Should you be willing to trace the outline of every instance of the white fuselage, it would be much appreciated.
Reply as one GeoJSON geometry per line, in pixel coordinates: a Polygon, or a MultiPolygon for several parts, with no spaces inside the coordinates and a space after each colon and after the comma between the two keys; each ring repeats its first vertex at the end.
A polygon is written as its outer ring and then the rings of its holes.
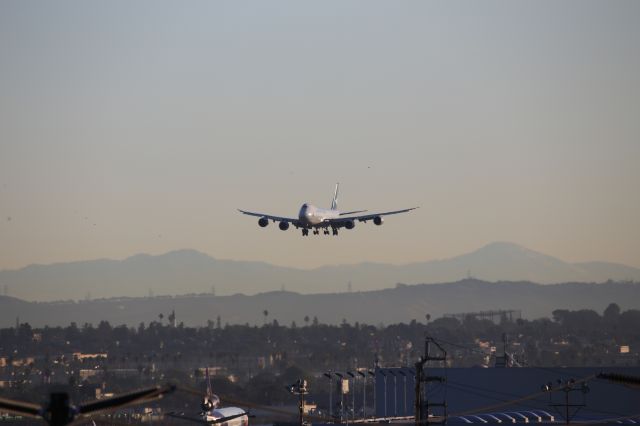
{"type": "Polygon", "coordinates": [[[221,423],[217,423],[216,426],[248,426],[248,416],[244,410],[240,408],[236,407],[226,407],[224,408],[217,408],[205,414],[205,421],[209,422],[213,422],[217,420],[222,418],[236,416],[234,415],[245,414],[238,417],[225,421],[221,423]]]}
{"type": "Polygon", "coordinates": [[[316,225],[321,223],[328,219],[334,219],[340,217],[340,211],[338,210],[326,209],[320,208],[308,203],[304,203],[300,209],[298,218],[301,224],[308,226],[316,225]]]}

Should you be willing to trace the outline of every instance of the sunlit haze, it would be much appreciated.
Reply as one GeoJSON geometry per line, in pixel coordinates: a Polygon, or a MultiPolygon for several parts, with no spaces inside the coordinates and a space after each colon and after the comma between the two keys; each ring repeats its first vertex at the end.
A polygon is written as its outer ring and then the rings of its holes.
{"type": "Polygon", "coordinates": [[[303,268],[365,261],[403,263],[456,256],[494,241],[510,241],[568,261],[604,260],[640,267],[640,1],[484,2],[277,1],[273,2],[165,2],[3,1],[0,5],[0,269],[15,269],[31,264],[102,258],[120,259],[139,253],[157,254],[181,248],[194,248],[217,258],[260,261],[303,268]],[[335,182],[341,182],[339,205],[342,209],[380,211],[420,206],[417,211],[387,218],[383,227],[362,223],[335,236],[301,236],[298,230],[281,231],[275,226],[258,228],[257,219],[239,214],[237,208],[295,217],[303,201],[329,208],[335,182]]]}

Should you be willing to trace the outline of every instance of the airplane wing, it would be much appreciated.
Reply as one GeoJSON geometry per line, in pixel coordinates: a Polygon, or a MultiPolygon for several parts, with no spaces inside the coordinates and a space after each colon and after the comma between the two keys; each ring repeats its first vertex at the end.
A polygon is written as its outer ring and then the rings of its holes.
{"type": "Polygon", "coordinates": [[[325,223],[334,224],[340,226],[344,226],[345,223],[349,221],[355,221],[366,222],[383,216],[404,213],[420,208],[418,207],[413,207],[411,208],[386,212],[368,214],[366,215],[342,217],[334,219],[329,219],[325,220],[325,223]]]}
{"type": "Polygon", "coordinates": [[[78,407],[78,414],[86,416],[122,408],[131,405],[146,402],[160,398],[165,395],[172,392],[177,388],[173,385],[167,385],[165,386],[158,386],[108,398],[107,399],[97,400],[83,404],[78,407]]]}
{"type": "Polygon", "coordinates": [[[247,416],[249,415],[245,412],[237,414],[234,415],[221,418],[211,421],[207,421],[211,424],[216,424],[223,423],[230,420],[245,416],[247,416]]]}
{"type": "Polygon", "coordinates": [[[362,213],[368,211],[366,210],[357,210],[359,211],[342,212],[341,211],[340,216],[343,216],[358,213],[362,213]]]}
{"type": "Polygon", "coordinates": [[[166,416],[174,418],[201,424],[210,424],[202,417],[188,416],[183,413],[182,413],[168,412],[170,413],[166,413],[166,416]]]}
{"type": "MultiPolygon", "coordinates": [[[[246,215],[258,217],[262,219],[270,220],[274,222],[283,222],[288,223],[296,227],[300,226],[300,220],[289,217],[274,216],[269,214],[250,212],[243,210],[238,209],[239,212],[246,215]]],[[[259,226],[267,226],[268,221],[264,223],[259,226]]]]}
{"type": "Polygon", "coordinates": [[[206,424],[210,425],[222,423],[244,416],[248,416],[247,412],[212,420],[206,420],[201,417],[189,416],[182,413],[176,413],[172,412],[167,414],[167,416],[175,418],[202,424],[206,424]]]}
{"type": "Polygon", "coordinates": [[[7,412],[17,415],[25,416],[33,418],[41,417],[43,413],[43,408],[38,405],[26,402],[19,401],[2,398],[0,398],[0,411],[7,412]]]}
{"type": "Polygon", "coordinates": [[[238,209],[238,211],[244,214],[257,217],[264,218],[265,218],[274,222],[287,222],[294,225],[294,226],[298,224],[298,219],[296,218],[289,218],[270,215],[261,213],[245,211],[240,209],[238,209]]]}

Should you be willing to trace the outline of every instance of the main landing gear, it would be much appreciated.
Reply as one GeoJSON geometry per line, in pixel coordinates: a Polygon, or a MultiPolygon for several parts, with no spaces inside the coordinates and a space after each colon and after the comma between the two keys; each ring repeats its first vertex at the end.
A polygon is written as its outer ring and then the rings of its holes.
{"type": "MultiPolygon", "coordinates": [[[[333,236],[337,236],[338,234],[338,229],[333,227],[332,227],[330,232],[328,228],[323,228],[323,233],[324,235],[328,235],[332,234],[333,236]]],[[[303,228],[302,231],[302,236],[308,236],[309,234],[309,228],[303,228]]],[[[314,235],[319,235],[320,233],[320,229],[316,228],[312,230],[312,231],[314,235]]]]}

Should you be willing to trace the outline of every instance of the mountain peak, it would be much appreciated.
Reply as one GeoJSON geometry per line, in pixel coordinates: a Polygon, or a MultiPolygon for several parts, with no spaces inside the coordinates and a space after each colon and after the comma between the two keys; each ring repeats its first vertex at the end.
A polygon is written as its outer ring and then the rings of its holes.
{"type": "Polygon", "coordinates": [[[170,259],[176,259],[185,260],[189,259],[196,260],[212,260],[214,259],[205,253],[192,249],[178,249],[157,255],[153,255],[144,253],[134,255],[125,259],[126,262],[147,261],[160,261],[170,259]]]}
{"type": "Polygon", "coordinates": [[[528,258],[535,258],[551,260],[562,262],[561,260],[553,257],[533,250],[515,243],[500,241],[496,241],[488,244],[469,254],[471,255],[482,256],[499,256],[509,258],[517,257],[528,258]]]}
{"type": "Polygon", "coordinates": [[[487,244],[475,251],[520,251],[518,252],[525,251],[533,251],[525,247],[515,243],[506,241],[496,241],[487,244]]]}

